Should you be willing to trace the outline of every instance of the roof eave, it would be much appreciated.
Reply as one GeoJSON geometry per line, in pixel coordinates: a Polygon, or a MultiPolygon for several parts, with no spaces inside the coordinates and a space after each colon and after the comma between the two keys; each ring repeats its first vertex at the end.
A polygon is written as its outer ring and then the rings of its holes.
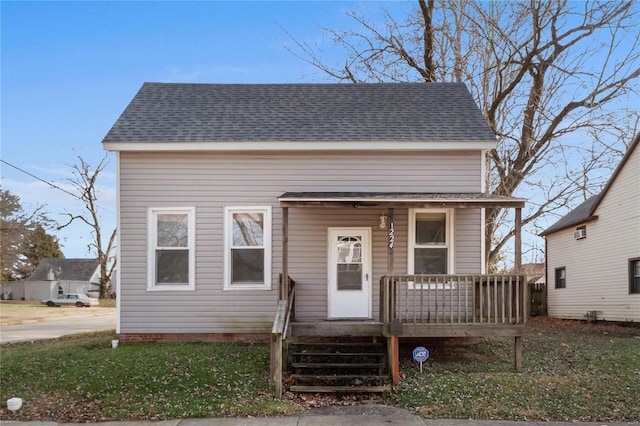
{"type": "Polygon", "coordinates": [[[598,219],[598,215],[590,215],[590,216],[563,226],[556,229],[548,229],[537,235],[542,237],[571,228],[579,226],[584,224],[590,222],[594,221],[598,219]]]}
{"type": "Polygon", "coordinates": [[[490,150],[496,148],[497,141],[445,141],[441,142],[409,141],[239,141],[213,141],[211,142],[103,142],[103,148],[108,151],[121,152],[214,152],[226,151],[241,152],[266,151],[294,151],[298,152],[309,151],[420,151],[453,151],[490,150]]]}

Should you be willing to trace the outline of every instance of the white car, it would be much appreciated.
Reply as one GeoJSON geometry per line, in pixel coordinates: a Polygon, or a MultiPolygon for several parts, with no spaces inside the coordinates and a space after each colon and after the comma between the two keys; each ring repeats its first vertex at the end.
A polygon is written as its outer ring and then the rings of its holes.
{"type": "Polygon", "coordinates": [[[59,306],[65,306],[65,305],[81,307],[87,307],[99,305],[99,301],[95,298],[91,298],[84,294],[68,293],[70,294],[62,294],[57,296],[56,298],[44,299],[41,303],[50,307],[59,306]]]}

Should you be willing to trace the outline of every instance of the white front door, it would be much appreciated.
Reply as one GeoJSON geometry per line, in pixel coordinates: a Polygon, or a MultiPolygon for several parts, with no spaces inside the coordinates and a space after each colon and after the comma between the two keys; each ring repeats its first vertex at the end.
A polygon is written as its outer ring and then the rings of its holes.
{"type": "Polygon", "coordinates": [[[328,318],[371,318],[371,284],[372,280],[371,273],[371,228],[329,228],[328,279],[328,318]]]}

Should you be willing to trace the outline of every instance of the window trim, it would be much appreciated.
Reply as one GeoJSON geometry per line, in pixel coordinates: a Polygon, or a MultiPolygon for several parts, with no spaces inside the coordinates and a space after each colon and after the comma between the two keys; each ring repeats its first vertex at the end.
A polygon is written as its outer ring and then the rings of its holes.
{"type": "Polygon", "coordinates": [[[557,289],[562,289],[566,288],[567,280],[567,274],[566,267],[562,266],[563,267],[557,267],[555,268],[554,277],[554,288],[557,289]],[[559,273],[564,270],[564,277],[562,280],[562,285],[560,285],[559,280],[559,273]]]}
{"type": "Polygon", "coordinates": [[[148,208],[147,219],[148,228],[147,261],[147,291],[195,291],[195,250],[196,246],[195,239],[196,208],[193,205],[189,207],[152,207],[148,208]],[[188,244],[186,249],[189,251],[188,269],[188,284],[169,284],[165,285],[156,283],[156,267],[155,267],[157,235],[157,220],[158,214],[183,214],[187,214],[188,227],[187,234],[188,244]]]}
{"type": "Polygon", "coordinates": [[[444,274],[452,274],[455,269],[455,259],[454,238],[455,234],[454,229],[454,209],[439,209],[417,208],[413,209],[409,209],[407,251],[407,274],[414,274],[415,260],[414,256],[415,242],[415,226],[416,215],[420,213],[445,213],[446,229],[445,233],[446,237],[444,248],[447,248],[447,270],[444,274]]]}
{"type": "Polygon", "coordinates": [[[228,291],[257,290],[272,290],[272,206],[225,206],[223,223],[224,229],[224,279],[223,290],[228,291]],[[263,240],[264,258],[264,283],[254,284],[231,284],[231,262],[232,234],[231,229],[233,213],[262,213],[264,216],[263,240]]]}
{"type": "Polygon", "coordinates": [[[629,276],[629,294],[632,295],[640,295],[640,288],[639,286],[638,291],[632,291],[634,286],[635,272],[634,264],[640,264],[640,257],[635,257],[637,258],[631,258],[628,260],[629,276]]]}

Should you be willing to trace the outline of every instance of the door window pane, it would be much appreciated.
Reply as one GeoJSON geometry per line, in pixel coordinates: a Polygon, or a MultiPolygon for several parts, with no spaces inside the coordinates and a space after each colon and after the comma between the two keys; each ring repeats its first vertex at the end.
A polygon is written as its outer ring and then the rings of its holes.
{"type": "Polygon", "coordinates": [[[338,236],[338,244],[337,248],[338,252],[338,263],[362,263],[362,244],[359,238],[355,237],[350,237],[338,236]]]}
{"type": "Polygon", "coordinates": [[[363,273],[362,256],[362,242],[360,237],[352,236],[338,236],[337,249],[337,291],[350,290],[362,290],[363,286],[362,273],[363,273]]]}
{"type": "Polygon", "coordinates": [[[362,290],[362,264],[337,264],[337,291],[350,290],[362,290]]]}

